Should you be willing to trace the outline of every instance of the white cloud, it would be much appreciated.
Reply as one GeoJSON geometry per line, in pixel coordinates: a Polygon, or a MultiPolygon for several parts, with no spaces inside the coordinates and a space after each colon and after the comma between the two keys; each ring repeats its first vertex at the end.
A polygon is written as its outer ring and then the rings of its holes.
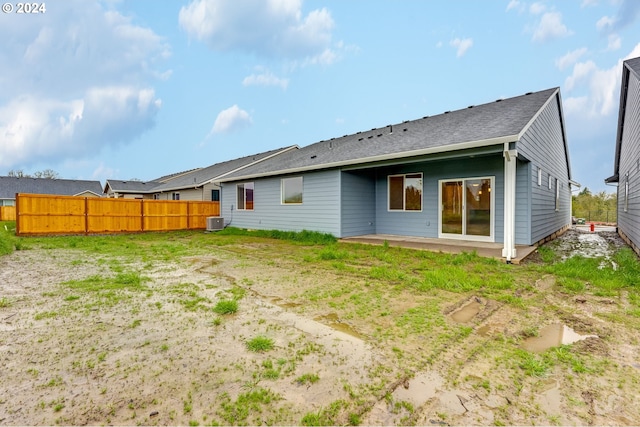
{"type": "Polygon", "coordinates": [[[617,111],[620,80],[622,72],[622,62],[626,59],[640,56],[640,43],[624,58],[619,59],[615,65],[607,69],[601,69],[592,61],[574,64],[573,74],[565,80],[565,88],[567,92],[582,92],[581,94],[566,98],[564,107],[567,114],[583,117],[587,119],[613,115],[617,111]]]}
{"type": "Polygon", "coordinates": [[[577,86],[577,85],[586,80],[597,70],[596,64],[592,61],[586,61],[588,62],[575,63],[572,74],[565,81],[565,87],[569,92],[577,86]]]}
{"type": "Polygon", "coordinates": [[[465,54],[467,50],[473,46],[473,40],[470,38],[461,39],[457,38],[450,41],[450,45],[455,48],[457,49],[457,57],[461,57],[465,54]]]}
{"type": "Polygon", "coordinates": [[[521,7],[521,2],[520,2],[517,0],[511,0],[508,4],[506,10],[507,11],[509,11],[515,9],[520,9],[521,7]]]}
{"type": "Polygon", "coordinates": [[[596,6],[598,4],[598,0],[583,0],[581,3],[581,8],[596,6]]]}
{"type": "Polygon", "coordinates": [[[190,36],[205,43],[213,49],[218,51],[239,50],[271,57],[281,57],[289,59],[312,58],[322,54],[330,48],[334,23],[332,16],[327,9],[316,9],[303,17],[301,0],[193,0],[187,6],[183,6],[179,13],[179,24],[190,36]]]}
{"type": "Polygon", "coordinates": [[[249,126],[252,122],[251,116],[246,111],[241,109],[236,105],[235,105],[222,111],[217,116],[210,134],[232,132],[249,126]]]}
{"type": "Polygon", "coordinates": [[[530,13],[536,15],[542,14],[547,9],[545,5],[541,3],[537,2],[531,4],[529,8],[530,13]]]}
{"type": "Polygon", "coordinates": [[[600,31],[607,33],[617,32],[635,23],[640,15],[640,2],[636,0],[622,0],[619,2],[620,6],[615,17],[603,16],[596,24],[596,28],[600,31]]]}
{"type": "Polygon", "coordinates": [[[582,48],[569,52],[560,58],[556,60],[555,64],[556,64],[557,68],[561,71],[574,64],[585,54],[588,52],[587,48],[582,48]]]}
{"type": "Polygon", "coordinates": [[[533,41],[539,42],[543,42],[569,36],[569,35],[573,34],[562,22],[562,14],[558,12],[548,12],[543,14],[541,19],[534,31],[533,37],[533,41]]]}
{"type": "Polygon", "coordinates": [[[614,18],[606,16],[601,17],[596,23],[596,27],[598,31],[607,31],[611,28],[613,27],[615,21],[614,18]]]}
{"type": "Polygon", "coordinates": [[[170,71],[161,69],[162,63],[171,53],[167,42],[151,30],[134,24],[131,19],[113,10],[104,10],[100,1],[69,0],[47,9],[47,13],[38,15],[28,20],[17,20],[5,14],[0,15],[0,37],[3,41],[3,48],[0,52],[0,167],[12,168],[16,165],[28,167],[46,159],[48,163],[81,158],[98,153],[104,147],[130,142],[152,126],[161,104],[149,84],[160,76],[170,77],[170,71]]]}
{"type": "Polygon", "coordinates": [[[242,84],[245,86],[278,86],[285,90],[287,89],[289,83],[289,79],[276,77],[273,73],[268,71],[258,74],[252,74],[244,78],[242,84]]]}
{"type": "Polygon", "coordinates": [[[608,37],[608,43],[607,50],[612,51],[619,50],[621,47],[622,42],[620,37],[616,34],[610,34],[608,37]]]}
{"type": "Polygon", "coordinates": [[[12,165],[34,163],[38,161],[66,158],[78,158],[98,152],[105,145],[116,145],[130,140],[133,135],[139,135],[154,124],[154,118],[161,105],[160,100],[156,99],[153,90],[121,86],[90,88],[82,98],[67,100],[61,100],[28,95],[15,98],[0,108],[0,167],[10,168],[12,165]]]}

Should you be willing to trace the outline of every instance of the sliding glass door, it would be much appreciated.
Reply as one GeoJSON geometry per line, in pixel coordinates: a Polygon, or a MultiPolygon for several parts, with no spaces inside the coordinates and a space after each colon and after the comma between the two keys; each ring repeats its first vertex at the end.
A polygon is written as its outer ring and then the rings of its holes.
{"type": "Polygon", "coordinates": [[[473,240],[493,241],[494,199],[492,193],[494,177],[485,177],[481,178],[475,178],[452,180],[440,180],[440,237],[461,238],[473,240]]]}

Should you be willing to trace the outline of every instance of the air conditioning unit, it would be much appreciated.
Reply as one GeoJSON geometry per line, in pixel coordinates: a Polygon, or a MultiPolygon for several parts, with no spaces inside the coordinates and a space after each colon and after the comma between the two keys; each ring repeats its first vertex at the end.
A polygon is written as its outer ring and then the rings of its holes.
{"type": "Polygon", "coordinates": [[[213,231],[222,230],[224,227],[224,219],[221,217],[207,217],[206,220],[206,230],[209,231],[213,231]]]}

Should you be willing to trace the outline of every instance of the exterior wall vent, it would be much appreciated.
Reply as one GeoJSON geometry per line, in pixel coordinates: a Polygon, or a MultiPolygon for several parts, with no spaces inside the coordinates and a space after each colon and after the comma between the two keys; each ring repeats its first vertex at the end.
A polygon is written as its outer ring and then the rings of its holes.
{"type": "Polygon", "coordinates": [[[224,221],[223,217],[207,217],[206,220],[206,230],[209,231],[218,231],[224,229],[224,221]]]}

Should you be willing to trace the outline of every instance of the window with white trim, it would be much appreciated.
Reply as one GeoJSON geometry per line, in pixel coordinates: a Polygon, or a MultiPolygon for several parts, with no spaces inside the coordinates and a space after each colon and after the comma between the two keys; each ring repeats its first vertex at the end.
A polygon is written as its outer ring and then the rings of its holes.
{"type": "Polygon", "coordinates": [[[254,182],[247,182],[245,183],[241,183],[236,185],[237,191],[237,210],[254,210],[254,182]]]}
{"type": "Polygon", "coordinates": [[[180,200],[180,193],[178,192],[173,192],[172,195],[172,200],[180,200]]]}
{"type": "Polygon", "coordinates": [[[627,172],[625,175],[625,179],[624,198],[624,212],[628,212],[628,208],[629,188],[629,176],[627,172]]]}
{"type": "Polygon", "coordinates": [[[285,178],[281,179],[281,204],[303,204],[303,177],[301,176],[299,177],[285,178]]]}
{"type": "Polygon", "coordinates": [[[414,174],[392,175],[388,176],[388,209],[391,211],[422,211],[422,205],[423,177],[422,173],[412,173],[414,174]]]}
{"type": "Polygon", "coordinates": [[[542,185],[542,170],[539,166],[537,172],[537,185],[540,186],[542,185]]]}
{"type": "Polygon", "coordinates": [[[555,182],[556,193],[555,202],[555,211],[559,211],[560,205],[560,188],[558,179],[556,177],[555,182]]]}
{"type": "Polygon", "coordinates": [[[548,189],[551,190],[552,188],[552,177],[549,173],[548,182],[548,189]]]}

